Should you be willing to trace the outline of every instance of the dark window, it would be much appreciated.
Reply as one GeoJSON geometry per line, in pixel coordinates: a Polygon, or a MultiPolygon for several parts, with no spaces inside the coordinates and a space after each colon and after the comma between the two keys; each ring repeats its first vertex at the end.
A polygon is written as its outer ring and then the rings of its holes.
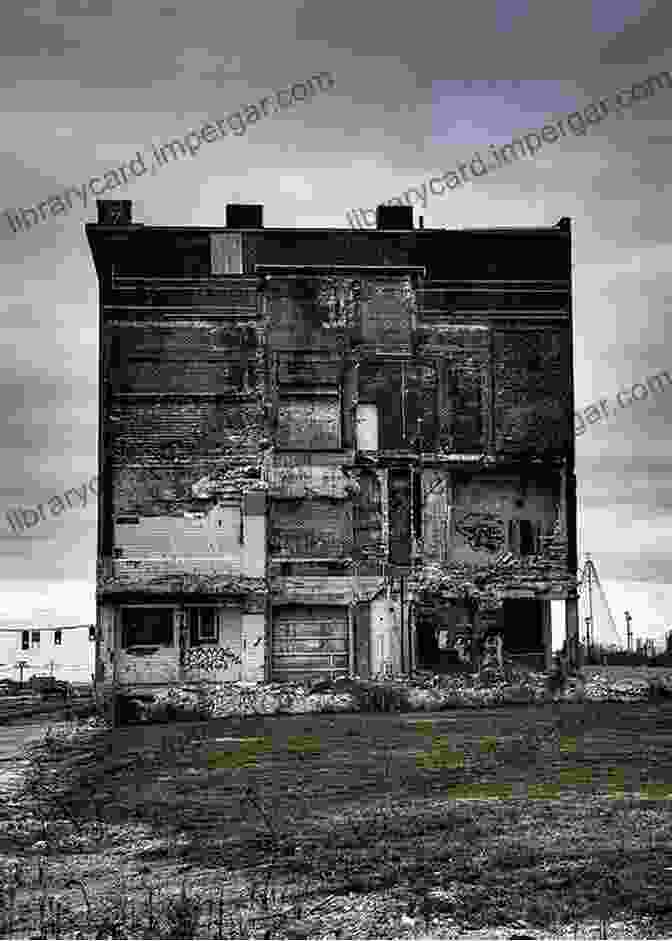
{"type": "Polygon", "coordinates": [[[410,521],[411,481],[408,471],[393,471],[389,474],[389,559],[392,564],[401,565],[408,565],[410,561],[410,521]]]}
{"type": "Polygon", "coordinates": [[[520,520],[519,524],[520,528],[520,554],[524,556],[533,554],[535,551],[535,534],[533,524],[528,520],[520,520]]]}
{"type": "Polygon", "coordinates": [[[518,520],[514,519],[509,522],[509,546],[510,550],[521,556],[533,555],[539,551],[539,547],[540,527],[525,519],[518,520]]]}
{"type": "Polygon", "coordinates": [[[90,625],[89,628],[89,641],[95,641],[96,637],[96,630],[94,625],[90,625]]]}
{"type": "Polygon", "coordinates": [[[145,645],[156,646],[173,646],[173,610],[169,608],[123,608],[122,613],[122,648],[145,645]]]}
{"type": "Polygon", "coordinates": [[[35,647],[40,645],[40,631],[31,631],[31,646],[35,647]]]}
{"type": "Polygon", "coordinates": [[[193,608],[189,610],[190,646],[196,646],[218,643],[218,631],[215,608],[209,607],[193,608]]]}
{"type": "Polygon", "coordinates": [[[29,631],[25,630],[27,631],[22,631],[22,650],[28,650],[30,645],[29,631]]]}
{"type": "Polygon", "coordinates": [[[57,645],[61,645],[62,643],[62,631],[57,629],[54,633],[54,644],[57,645]]]}
{"type": "Polygon", "coordinates": [[[413,505],[414,535],[416,539],[422,539],[422,515],[423,511],[422,490],[422,476],[418,473],[414,473],[412,478],[413,486],[413,505]]]}

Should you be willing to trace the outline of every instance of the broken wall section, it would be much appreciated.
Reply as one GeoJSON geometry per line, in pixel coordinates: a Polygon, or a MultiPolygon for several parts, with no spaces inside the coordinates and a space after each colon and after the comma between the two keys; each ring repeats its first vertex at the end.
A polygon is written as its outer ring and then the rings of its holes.
{"type": "Polygon", "coordinates": [[[561,468],[526,476],[493,472],[476,474],[428,468],[423,474],[423,574],[416,573],[418,593],[436,592],[444,598],[469,596],[495,602],[507,595],[514,597],[566,597],[566,592],[575,582],[568,569],[568,549],[561,468]]]}
{"type": "Polygon", "coordinates": [[[237,582],[264,577],[265,543],[264,507],[249,513],[244,494],[249,491],[263,491],[262,466],[268,443],[265,350],[255,322],[223,323],[202,317],[181,323],[154,320],[118,321],[107,325],[105,335],[110,380],[107,390],[106,438],[110,467],[113,560],[100,586],[106,591],[125,588],[165,593],[199,586],[204,591],[230,590],[237,582]]]}

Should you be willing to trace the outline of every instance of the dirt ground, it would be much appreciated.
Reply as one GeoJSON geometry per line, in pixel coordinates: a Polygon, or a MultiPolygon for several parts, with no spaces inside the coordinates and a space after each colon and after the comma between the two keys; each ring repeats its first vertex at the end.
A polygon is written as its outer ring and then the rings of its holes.
{"type": "Polygon", "coordinates": [[[55,751],[33,779],[33,820],[25,804],[4,810],[0,834],[5,919],[0,936],[23,937],[28,926],[42,937],[533,937],[669,937],[672,933],[672,702],[652,704],[561,704],[419,714],[368,714],[272,717],[132,727],[104,733],[76,750],[55,751]]]}

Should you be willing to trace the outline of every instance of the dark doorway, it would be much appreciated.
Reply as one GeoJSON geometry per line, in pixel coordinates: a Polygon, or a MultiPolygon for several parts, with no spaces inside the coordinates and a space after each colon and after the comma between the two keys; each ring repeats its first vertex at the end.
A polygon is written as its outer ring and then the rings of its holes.
{"type": "Polygon", "coordinates": [[[530,599],[506,599],[504,603],[504,631],[503,644],[505,653],[516,663],[542,670],[544,669],[544,605],[551,603],[530,599]]]}
{"type": "Polygon", "coordinates": [[[462,658],[458,649],[460,640],[468,642],[471,632],[468,612],[459,605],[447,604],[446,606],[435,610],[418,611],[416,615],[417,647],[417,664],[419,669],[440,673],[470,672],[470,658],[464,659],[466,649],[464,642],[461,648],[462,658]]]}

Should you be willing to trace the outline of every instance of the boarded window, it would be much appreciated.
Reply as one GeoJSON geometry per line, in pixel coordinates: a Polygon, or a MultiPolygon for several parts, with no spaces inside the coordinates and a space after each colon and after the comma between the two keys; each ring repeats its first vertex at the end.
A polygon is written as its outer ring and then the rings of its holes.
{"type": "Polygon", "coordinates": [[[290,397],[281,399],[278,410],[277,447],[286,449],[315,450],[339,449],[341,444],[340,400],[334,396],[320,396],[318,397],[290,397]]]}
{"type": "Polygon", "coordinates": [[[307,501],[277,499],[273,501],[271,520],[271,549],[284,555],[303,557],[311,557],[338,558],[351,553],[353,534],[352,513],[344,502],[317,498],[307,501]]]}
{"type": "Polygon", "coordinates": [[[122,613],[122,648],[126,649],[135,646],[173,646],[173,608],[123,608],[122,613]]]}
{"type": "Polygon", "coordinates": [[[224,274],[242,274],[242,236],[238,233],[213,233],[211,237],[211,269],[213,275],[224,274]]]}

